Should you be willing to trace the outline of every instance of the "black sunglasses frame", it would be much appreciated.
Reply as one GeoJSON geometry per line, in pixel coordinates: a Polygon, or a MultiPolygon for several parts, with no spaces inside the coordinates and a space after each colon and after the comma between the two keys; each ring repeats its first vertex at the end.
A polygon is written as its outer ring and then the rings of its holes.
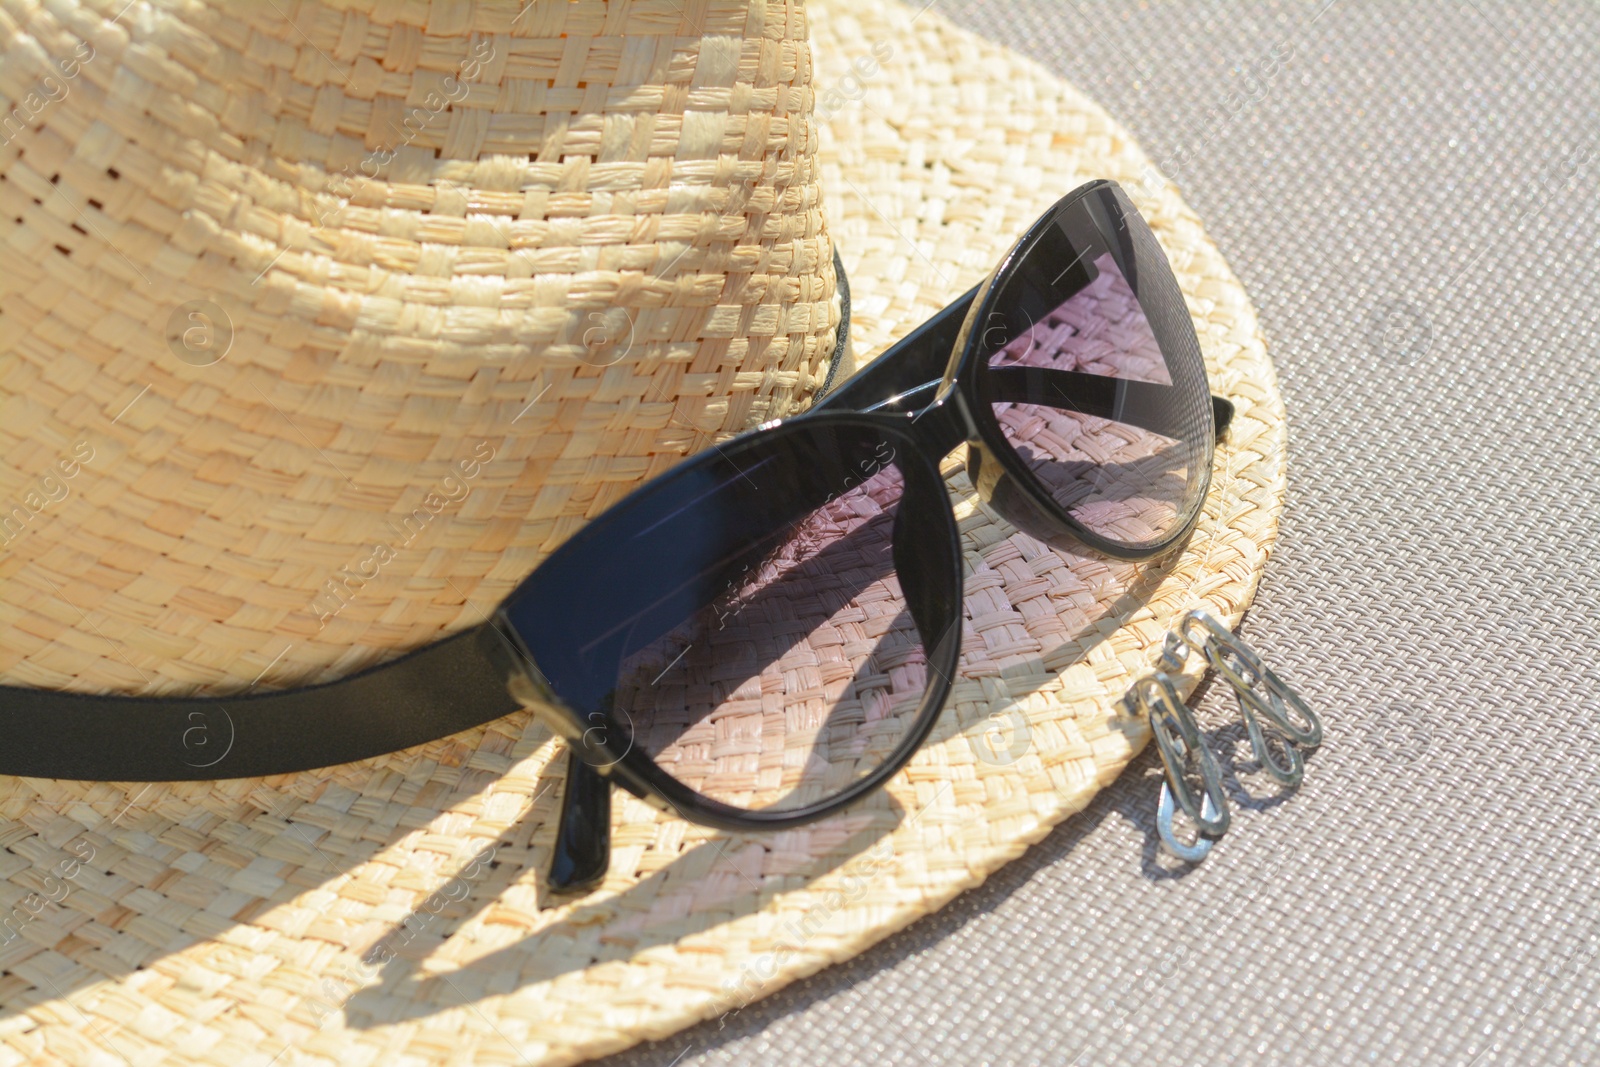
{"type": "MultiPolygon", "coordinates": [[[[1056,503],[1007,441],[991,406],[996,402],[1050,400],[1088,414],[1111,416],[1120,390],[1149,393],[1175,388],[1030,367],[999,375],[986,365],[987,352],[1005,344],[978,326],[1003,316],[1004,283],[1070,211],[1087,212],[1107,239],[1144,304],[1150,285],[1169,314],[1149,316],[1165,354],[1182,353],[1204,369],[1183,298],[1158,245],[1119,186],[1102,180],[1080,187],[1062,199],[1019,239],[990,276],[800,416],[767,424],[693,457],[629,495],[569,540],[501,604],[494,622],[514,654],[514,696],[538,710],[569,743],[568,781],[549,883],[557,890],[585,889],[603,877],[609,856],[609,779],[652,805],[697,823],[730,832],[773,831],[801,825],[833,815],[880,787],[906,764],[928,735],[945,705],[959,658],[962,584],[958,529],[938,466],[946,454],[967,443],[969,473],[981,496],[1015,524],[1046,541],[1072,540],[1117,559],[1154,559],[1185,541],[1199,518],[1200,506],[1159,542],[1129,546],[1090,531],[1056,503]],[[550,576],[579,576],[590,585],[632,530],[678,502],[679,486],[698,485],[697,473],[769,451],[790,436],[853,430],[891,442],[907,491],[896,524],[915,521],[918,533],[897,565],[944,577],[930,595],[938,618],[923,636],[929,659],[929,682],[907,733],[882,763],[842,790],[798,809],[774,810],[736,808],[692,790],[631,744],[631,729],[603,703],[581,711],[562,699],[539,667],[542,635],[550,634],[550,606],[584,593],[579,584],[551,583],[550,576]]],[[[1213,396],[1210,417],[1218,428],[1231,419],[1231,404],[1213,396]]],[[[1198,499],[1204,501],[1213,458],[1208,447],[1198,499]]],[[[1139,404],[1119,417],[1138,421],[1139,404]]]]}

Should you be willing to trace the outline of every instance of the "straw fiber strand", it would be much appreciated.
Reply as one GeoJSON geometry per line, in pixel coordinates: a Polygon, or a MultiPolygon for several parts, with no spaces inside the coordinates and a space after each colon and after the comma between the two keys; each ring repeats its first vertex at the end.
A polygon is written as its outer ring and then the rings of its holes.
{"type": "Polygon", "coordinates": [[[839,314],[816,167],[810,55],[802,9],[792,2],[383,4],[45,5],[9,0],[0,6],[4,140],[0,148],[0,521],[4,522],[1,676],[10,683],[69,689],[168,692],[297,684],[337,677],[471,623],[566,537],[643,480],[715,439],[797,409],[826,374],[839,314]],[[82,454],[70,481],[55,470],[82,454]]]}
{"type": "MultiPolygon", "coordinates": [[[[856,351],[865,359],[979,279],[1041,210],[1082,180],[1115,177],[1131,192],[1169,256],[1193,315],[1215,391],[1238,405],[1195,537],[1163,562],[1136,566],[1049,547],[1012,528],[976,498],[957,455],[946,463],[966,561],[963,657],[951,700],[926,746],[886,790],[840,816],[795,831],[744,836],[705,831],[616,792],[610,872],[600,890],[577,899],[552,898],[539,881],[550,854],[565,762],[549,733],[522,714],[404,753],[323,771],[262,780],[126,786],[9,779],[0,790],[1,889],[17,917],[0,932],[0,1043],[18,1058],[75,1064],[117,1058],[229,1064],[574,1063],[732,1010],[885,937],[974,885],[1085,804],[1147,740],[1147,727],[1113,707],[1126,685],[1153,664],[1170,621],[1195,605],[1235,623],[1249,603],[1273,541],[1284,488],[1284,422],[1272,370],[1248,299],[1194,215],[1099,107],[1032,64],[955,28],[934,13],[859,1],[808,6],[823,126],[816,162],[829,224],[850,274],[856,351]]],[[[552,479],[589,462],[576,450],[520,484],[533,500],[577,495],[579,482],[552,479]]],[[[336,32],[328,12],[313,25],[334,60],[378,30],[336,32]]],[[[330,412],[322,447],[353,463],[356,431],[330,412]]],[[[404,56],[428,56],[433,27],[394,25],[404,56]]],[[[462,554],[485,574],[531,565],[480,547],[462,554]]],[[[323,78],[303,107],[343,87],[306,59],[301,78],[323,78]]],[[[240,55],[273,57],[291,45],[262,38],[240,55]]],[[[582,100],[571,106],[567,129],[594,128],[582,100]]],[[[548,19],[587,5],[534,5],[529,16],[548,19]]],[[[242,405],[250,394],[216,390],[212,406],[242,405]]],[[[638,5],[636,17],[671,18],[674,6],[638,5]]],[[[429,305],[475,323],[465,303],[429,305]]],[[[441,356],[418,364],[440,374],[454,364],[441,356]]],[[[582,63],[571,43],[550,63],[582,63]]],[[[63,359],[40,335],[33,348],[63,359]]],[[[581,484],[611,468],[598,461],[581,484]]]]}

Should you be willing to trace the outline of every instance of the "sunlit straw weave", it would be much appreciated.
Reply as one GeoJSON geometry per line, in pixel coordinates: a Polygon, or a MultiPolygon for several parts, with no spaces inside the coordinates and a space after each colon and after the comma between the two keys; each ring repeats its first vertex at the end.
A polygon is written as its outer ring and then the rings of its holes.
{"type": "MultiPolygon", "coordinates": [[[[886,792],[844,816],[783,835],[728,837],[673,820],[618,792],[611,874],[599,892],[573,902],[550,901],[540,886],[560,796],[561,750],[544,730],[517,716],[415,751],[327,771],[250,782],[117,786],[9,780],[0,792],[5,888],[18,933],[0,944],[0,1042],[35,1062],[571,1063],[738,1008],[752,999],[849,956],[973,886],[1081,806],[1123,766],[1147,734],[1111,705],[1155,659],[1168,622],[1199,603],[1236,622],[1252,595],[1274,536],[1284,487],[1284,414],[1249,300],[1196,218],[1092,101],[1016,56],[915,11],[875,0],[810,4],[828,229],[843,251],[854,295],[854,345],[870,356],[981,277],[1012,239],[1061,193],[1092,176],[1127,187],[1168,251],[1199,329],[1215,390],[1239,404],[1204,517],[1191,544],[1162,567],[1055,552],[1006,525],[973,499],[957,463],[951,469],[967,555],[967,624],[956,692],[929,745],[886,792]]],[[[201,448],[183,437],[222,412],[243,420],[255,377],[220,388],[198,375],[256,370],[332,461],[377,484],[426,485],[422,455],[403,470],[362,458],[385,436],[368,425],[358,386],[313,386],[366,296],[322,305],[323,322],[293,302],[305,272],[360,288],[350,269],[290,251],[272,315],[240,316],[255,324],[254,354],[194,372],[162,366],[165,399],[130,424],[121,464],[234,453],[221,423],[201,448]]],[[[654,464],[647,453],[695,446],[669,412],[642,405],[631,359],[594,381],[573,362],[529,442],[548,460],[462,510],[522,492],[537,534],[526,539],[518,524],[496,520],[451,565],[474,601],[537,558],[537,547],[654,464]]],[[[779,406],[816,375],[830,280],[821,261],[796,284],[818,328],[770,334],[797,349],[787,371],[748,369],[728,346],[686,346],[659,379],[699,398],[734,395],[718,426],[736,425],[762,405],[779,406]]],[[[536,393],[534,372],[511,383],[501,361],[460,363],[397,343],[396,370],[414,385],[394,420],[417,417],[434,432],[486,405],[502,427],[536,393]]],[[[465,26],[370,27],[325,13],[300,24],[358,85],[387,82],[356,54],[386,33],[412,58],[463,54],[465,26]]],[[[239,259],[239,267],[195,261],[176,236],[143,235],[112,219],[171,219],[155,191],[107,205],[95,221],[144,269],[250,278],[276,251],[239,259]]],[[[81,396],[78,424],[123,404],[85,367],[75,334],[41,328],[20,365],[33,395],[81,396]]],[[[319,458],[258,414],[240,439],[250,446],[213,473],[223,484],[246,484],[258,454],[299,473],[273,485],[238,490],[273,498],[314,483],[333,500],[367,499],[318,473],[319,458]]],[[[26,247],[45,266],[25,283],[8,266],[6,307],[141,299],[26,247]]],[[[140,30],[136,53],[108,41],[95,62],[162,77],[165,56],[212,64],[194,34],[140,30]]],[[[433,303],[394,319],[445,344],[480,289],[405,275],[433,303]]],[[[340,82],[314,54],[274,82],[307,116],[308,128],[337,119],[340,82]]],[[[77,678],[121,679],[102,659],[106,645],[63,615],[52,632],[77,678]]],[[[534,4],[539,19],[594,11],[591,26],[673,16],[674,5],[534,4]]],[[[260,29],[238,40],[241,64],[289,54],[295,32],[259,14],[260,29]]],[[[123,518],[130,559],[178,533],[146,533],[161,507],[123,518]]],[[[817,204],[770,225],[793,227],[806,255],[822,254],[817,204]]],[[[562,104],[571,131],[595,128],[604,93],[562,104]]],[[[107,309],[92,352],[121,343],[137,318],[107,309]]],[[[27,429],[41,462],[73,442],[55,431],[27,429]]],[[[384,644],[449,600],[411,601],[384,644]]],[[[723,46],[678,37],[671,71],[695,70],[695,49],[723,46]]],[[[96,241],[97,267],[112,279],[131,272],[96,241]]],[[[271,538],[212,548],[248,562],[271,538]]],[[[391,254],[387,239],[350,233],[363,255],[391,254]]],[[[794,40],[773,47],[804,72],[807,50],[794,40]]],[[[182,544],[207,545],[211,519],[188,526],[182,544]]],[[[440,529],[427,558],[454,543],[459,517],[440,529]]],[[[683,0],[684,18],[705,21],[716,7],[683,0]]],[[[194,629],[188,663],[220,625],[194,629]]],[[[298,521],[321,529],[326,505],[310,505],[298,521]]],[[[723,139],[731,169],[743,140],[723,139]]]]}
{"type": "Polygon", "coordinates": [[[823,225],[803,12],[797,5],[729,0],[707,3],[294,4],[145,6],[13,3],[0,6],[8,121],[0,151],[0,306],[4,335],[0,370],[1,678],[51,688],[168,691],[324,680],[471,623],[585,520],[710,439],[791,411],[826,374],[838,318],[830,244],[823,225]],[[81,445],[88,458],[69,479],[55,465],[81,445]]]}

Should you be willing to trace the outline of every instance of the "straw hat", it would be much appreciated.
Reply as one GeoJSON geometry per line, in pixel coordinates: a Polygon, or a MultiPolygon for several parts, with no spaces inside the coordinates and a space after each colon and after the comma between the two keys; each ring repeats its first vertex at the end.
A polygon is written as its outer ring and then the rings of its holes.
{"type": "Polygon", "coordinates": [[[1143,744],[1148,731],[1113,707],[1131,679],[1154,664],[1169,620],[1197,604],[1234,623],[1248,604],[1275,533],[1284,475],[1282,409],[1249,300],[1192,213],[1111,118],[1070,86],[937,16],[877,0],[385,5],[30,4],[0,6],[0,227],[0,523],[0,683],[91,691],[148,692],[291,685],[341,675],[471,623],[569,534],[637,484],[718,437],[803,408],[832,367],[839,314],[833,246],[850,272],[853,347],[867,358],[982,277],[1014,237],[1061,193],[1094,176],[1122,181],[1164,244],[1190,305],[1216,391],[1238,406],[1201,524],[1185,551],[1154,565],[1054,551],[982,507],[952,456],[949,469],[968,556],[962,677],[929,745],[884,793],[837,818],[784,834],[727,837],[616,794],[610,876],[589,897],[557,901],[542,889],[564,769],[559,742],[521,713],[414,750],[321,771],[263,779],[152,785],[0,779],[7,915],[0,913],[0,1038],[17,1056],[77,1063],[167,1051],[178,1062],[573,1062],[728,1011],[875,942],[973,885],[1086,802],[1143,744]],[[381,562],[369,549],[410,535],[411,542],[381,562]]]}

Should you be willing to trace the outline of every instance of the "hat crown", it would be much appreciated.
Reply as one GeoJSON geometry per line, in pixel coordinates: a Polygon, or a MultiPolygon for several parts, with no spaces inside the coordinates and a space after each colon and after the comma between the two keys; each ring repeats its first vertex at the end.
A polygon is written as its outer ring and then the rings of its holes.
{"type": "Polygon", "coordinates": [[[336,676],[474,623],[566,537],[642,481],[718,438],[798,408],[826,373],[839,312],[817,177],[809,47],[801,4],[744,0],[671,6],[559,1],[495,5],[220,4],[169,11],[131,7],[115,18],[64,6],[28,9],[11,33],[3,90],[19,103],[0,138],[0,411],[0,538],[3,542],[0,681],[54,688],[156,692],[298,683],[336,676]]]}

